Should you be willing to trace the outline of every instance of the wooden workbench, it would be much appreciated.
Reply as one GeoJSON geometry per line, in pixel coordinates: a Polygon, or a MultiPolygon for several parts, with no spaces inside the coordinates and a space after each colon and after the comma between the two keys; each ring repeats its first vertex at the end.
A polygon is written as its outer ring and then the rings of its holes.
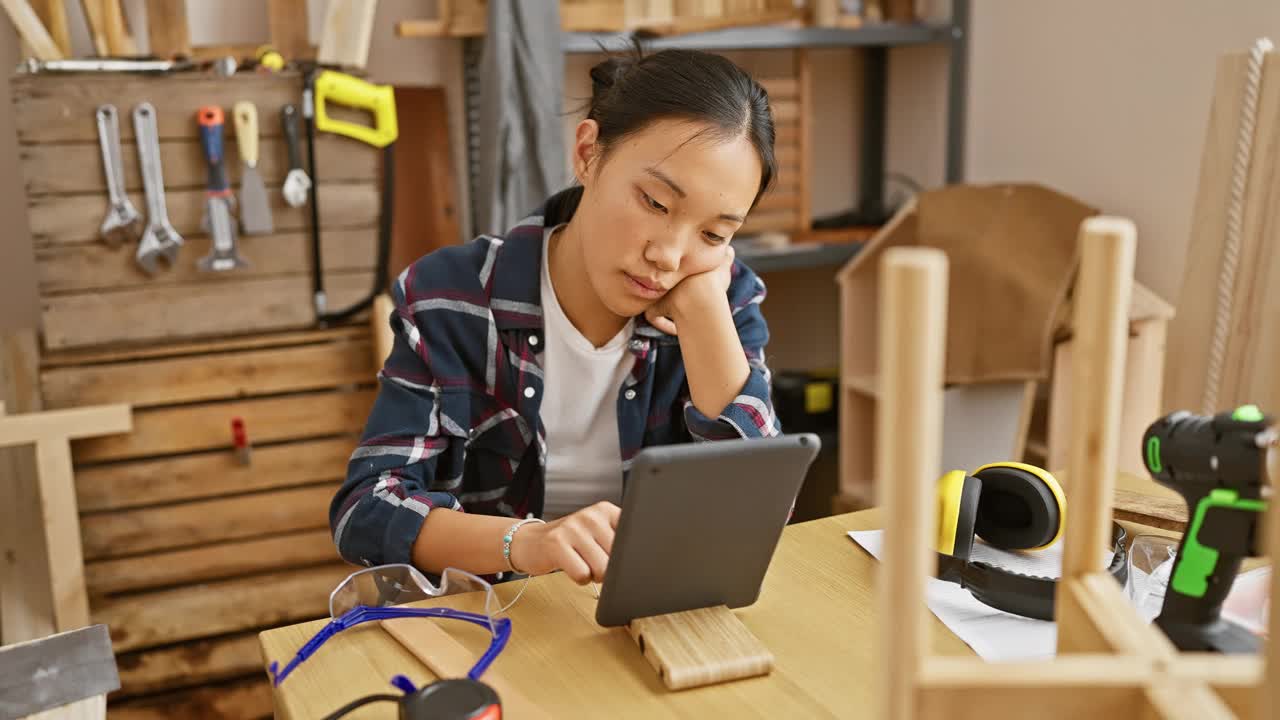
{"type": "MultiPolygon", "coordinates": [[[[510,643],[492,667],[552,717],[860,717],[867,711],[858,700],[872,693],[876,658],[874,577],[877,561],[847,537],[846,531],[879,528],[879,511],[875,509],[788,526],[783,534],[757,603],[736,613],[776,658],[771,676],[676,692],[666,690],[623,628],[603,629],[594,622],[595,601],[590,588],[577,586],[561,573],[535,578],[509,614],[514,624],[510,643]]],[[[318,718],[365,694],[395,692],[387,681],[399,672],[420,684],[434,676],[383,629],[366,625],[337,635],[294,671],[274,693],[277,718],[318,718]]],[[[265,662],[280,660],[282,665],[325,623],[321,620],[264,632],[260,636],[265,662]]],[[[972,650],[932,617],[933,652],[940,654],[972,656],[972,650]]],[[[440,623],[478,657],[487,646],[486,636],[468,623],[440,623]]],[[[394,704],[382,703],[358,717],[395,717],[394,704]]],[[[505,603],[518,590],[519,582],[498,586],[499,600],[505,603]]]]}

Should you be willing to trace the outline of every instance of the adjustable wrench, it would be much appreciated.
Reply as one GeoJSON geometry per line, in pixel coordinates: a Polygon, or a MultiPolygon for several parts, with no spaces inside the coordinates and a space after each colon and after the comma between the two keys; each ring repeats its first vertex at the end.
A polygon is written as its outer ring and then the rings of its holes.
{"type": "Polygon", "coordinates": [[[133,119],[148,209],[148,223],[140,241],[136,256],[137,263],[148,273],[155,274],[158,258],[163,257],[172,265],[183,242],[182,238],[173,227],[168,219],[164,196],[164,187],[154,106],[144,101],[133,109],[133,119]]]}
{"type": "Polygon", "coordinates": [[[100,228],[100,235],[112,248],[119,247],[123,240],[130,238],[136,233],[142,218],[125,193],[125,184],[119,142],[118,113],[115,105],[105,104],[96,109],[97,128],[109,196],[109,208],[100,228]]]}

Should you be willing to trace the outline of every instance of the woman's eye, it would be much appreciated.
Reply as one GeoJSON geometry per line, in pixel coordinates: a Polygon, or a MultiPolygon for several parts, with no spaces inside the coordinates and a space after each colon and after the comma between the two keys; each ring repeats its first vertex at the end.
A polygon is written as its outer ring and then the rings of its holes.
{"type": "Polygon", "coordinates": [[[711,232],[704,232],[704,236],[710,243],[717,244],[722,243],[727,239],[723,236],[721,236],[711,232]]]}
{"type": "Polygon", "coordinates": [[[666,208],[660,203],[646,193],[643,196],[646,203],[650,208],[658,212],[666,213],[666,208]]]}

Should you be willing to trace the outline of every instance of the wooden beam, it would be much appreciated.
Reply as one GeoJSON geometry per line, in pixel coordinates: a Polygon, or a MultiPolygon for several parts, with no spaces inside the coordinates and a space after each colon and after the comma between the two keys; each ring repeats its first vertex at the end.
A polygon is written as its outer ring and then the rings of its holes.
{"type": "Polygon", "coordinates": [[[105,0],[80,0],[86,22],[95,51],[98,56],[105,57],[111,56],[113,52],[108,41],[106,22],[105,0]]]}
{"type": "Polygon", "coordinates": [[[1164,634],[1140,617],[1126,597],[1123,590],[1112,576],[1102,571],[1061,581],[1066,585],[1057,593],[1056,617],[1062,628],[1069,628],[1070,632],[1058,631],[1058,654],[1100,652],[1139,656],[1153,660],[1169,661],[1175,657],[1177,650],[1164,634]]]}
{"type": "Polygon", "coordinates": [[[119,670],[122,696],[137,696],[180,687],[203,686],[226,679],[263,672],[263,660],[257,634],[252,632],[242,634],[185,643],[173,646],[120,655],[117,659],[119,670]]]}
{"type": "MultiPolygon", "coordinates": [[[[47,550],[45,546],[34,446],[0,448],[0,518],[0,645],[47,637],[55,632],[47,550]]],[[[41,410],[38,375],[39,365],[38,342],[34,329],[0,336],[0,419],[6,406],[10,413],[29,413],[41,410]]]]}
{"type": "Polygon", "coordinates": [[[72,53],[72,48],[65,4],[65,0],[37,0],[32,4],[34,9],[61,53],[65,57],[70,57],[72,53]]]}
{"type": "Polygon", "coordinates": [[[38,16],[29,3],[24,0],[0,0],[0,4],[6,12],[22,40],[29,46],[35,57],[41,60],[56,60],[64,58],[63,54],[38,16]]]}
{"type": "Polygon", "coordinates": [[[319,63],[362,69],[366,67],[377,6],[376,0],[329,0],[318,46],[317,59],[319,63]]]}
{"type": "Polygon", "coordinates": [[[1145,698],[1148,704],[1145,714],[1139,716],[1145,720],[1237,720],[1237,716],[1231,710],[1210,688],[1199,682],[1160,682],[1145,689],[1145,698]]]}
{"type": "Polygon", "coordinates": [[[138,52],[136,42],[127,27],[120,0],[102,0],[103,19],[107,41],[112,56],[136,56],[138,52]]]}
{"type": "Polygon", "coordinates": [[[192,50],[190,40],[186,6],[186,0],[147,0],[148,34],[151,54],[164,58],[179,56],[189,56],[192,50]]]}
{"type": "MultiPolygon", "coordinates": [[[[1119,429],[1121,386],[1134,255],[1135,231],[1133,224],[1121,218],[1091,217],[1080,225],[1082,256],[1075,309],[1076,360],[1073,364],[1072,440],[1069,471],[1072,482],[1065,530],[1062,578],[1069,579],[1104,570],[1103,562],[1110,545],[1116,459],[1116,437],[1119,429]]],[[[1058,622],[1058,637],[1073,637],[1077,632],[1069,623],[1058,622]]],[[[1059,604],[1067,583],[1058,584],[1059,604]]]]}
{"type": "Polygon", "coordinates": [[[1036,720],[1137,717],[1145,704],[1143,691],[1154,675],[1151,664],[1105,654],[1063,656],[1050,662],[1020,663],[1002,663],[997,667],[974,658],[952,657],[931,657],[924,665],[917,694],[919,712],[915,717],[924,720],[985,720],[1014,716],[1032,708],[1036,720]]]}
{"type": "Polygon", "coordinates": [[[125,404],[107,405],[48,411],[17,416],[0,417],[0,447],[31,444],[56,439],[76,439],[131,432],[133,426],[129,406],[125,404]]]}
{"type": "Polygon", "coordinates": [[[936,521],[931,490],[939,475],[943,402],[943,360],[945,348],[948,263],[942,251],[922,248],[895,248],[886,252],[880,269],[883,274],[879,328],[881,383],[884,393],[878,406],[876,464],[882,477],[894,480],[880,484],[887,514],[884,557],[879,566],[881,629],[879,647],[883,658],[878,717],[907,720],[916,716],[916,687],[928,650],[927,620],[924,599],[927,578],[935,574],[928,538],[933,534],[936,521]],[[913,432],[900,432],[909,425],[913,432]]]}
{"type": "Polygon", "coordinates": [[[1178,655],[1175,661],[1167,666],[1167,674],[1172,682],[1207,683],[1240,719],[1274,717],[1261,712],[1264,692],[1263,680],[1266,660],[1260,655],[1229,655],[1185,652],[1178,655]]]}

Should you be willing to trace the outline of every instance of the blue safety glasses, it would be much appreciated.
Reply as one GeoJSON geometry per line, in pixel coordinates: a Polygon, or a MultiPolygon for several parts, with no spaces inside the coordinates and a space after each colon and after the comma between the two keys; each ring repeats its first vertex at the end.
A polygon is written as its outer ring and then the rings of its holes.
{"type": "Polygon", "coordinates": [[[306,643],[282,670],[274,660],[268,669],[277,687],[295,668],[311,656],[330,638],[339,632],[364,622],[409,617],[454,619],[469,622],[487,629],[492,638],[488,649],[467,674],[470,679],[477,681],[501,652],[510,637],[511,619],[496,617],[499,607],[492,586],[473,574],[451,568],[445,570],[438,585],[431,583],[418,569],[406,564],[391,564],[363,569],[351,574],[331,594],[329,604],[331,621],[306,643]],[[460,608],[420,608],[396,607],[402,604],[450,595],[460,608]]]}

